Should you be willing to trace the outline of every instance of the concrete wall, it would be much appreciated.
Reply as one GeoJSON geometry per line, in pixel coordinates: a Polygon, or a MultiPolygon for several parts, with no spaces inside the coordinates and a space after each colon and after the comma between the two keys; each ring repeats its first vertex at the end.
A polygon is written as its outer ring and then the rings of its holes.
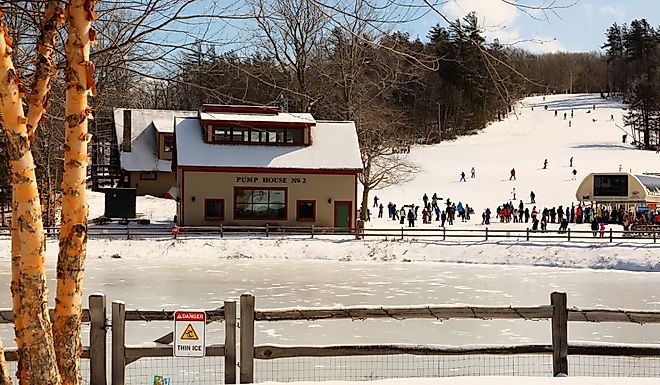
{"type": "Polygon", "coordinates": [[[184,211],[179,213],[179,224],[187,226],[206,225],[217,226],[221,223],[227,225],[262,225],[266,223],[290,226],[317,226],[330,227],[334,226],[334,213],[335,201],[350,201],[352,206],[351,223],[355,222],[356,198],[356,186],[357,180],[355,175],[311,174],[294,173],[290,174],[280,173],[275,174],[256,172],[246,172],[240,173],[212,171],[179,171],[179,185],[181,189],[181,198],[180,205],[184,211]],[[287,220],[243,220],[234,218],[234,187],[285,187],[287,192],[287,220]],[[205,199],[224,199],[224,220],[205,220],[204,205],[205,199]],[[297,200],[316,200],[316,221],[297,221],[296,215],[297,205],[297,200]]]}
{"type": "Polygon", "coordinates": [[[175,173],[171,172],[157,172],[157,180],[140,180],[140,172],[130,172],[130,187],[136,187],[138,195],[152,195],[157,197],[161,197],[172,187],[176,185],[175,173]]]}

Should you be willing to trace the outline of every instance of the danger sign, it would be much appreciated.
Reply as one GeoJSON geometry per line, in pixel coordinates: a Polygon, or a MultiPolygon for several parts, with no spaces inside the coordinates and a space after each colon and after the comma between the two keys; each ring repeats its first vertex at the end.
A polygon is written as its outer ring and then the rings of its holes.
{"type": "Polygon", "coordinates": [[[174,347],[174,357],[205,357],[205,338],[206,316],[205,312],[197,311],[177,311],[174,315],[175,324],[174,331],[175,336],[174,347]]]}

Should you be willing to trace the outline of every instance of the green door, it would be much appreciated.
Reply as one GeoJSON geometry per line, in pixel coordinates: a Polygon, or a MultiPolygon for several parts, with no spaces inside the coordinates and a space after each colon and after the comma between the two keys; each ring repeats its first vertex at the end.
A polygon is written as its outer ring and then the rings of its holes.
{"type": "Polygon", "coordinates": [[[335,202],[335,222],[334,226],[340,228],[349,228],[351,221],[351,202],[335,202]]]}

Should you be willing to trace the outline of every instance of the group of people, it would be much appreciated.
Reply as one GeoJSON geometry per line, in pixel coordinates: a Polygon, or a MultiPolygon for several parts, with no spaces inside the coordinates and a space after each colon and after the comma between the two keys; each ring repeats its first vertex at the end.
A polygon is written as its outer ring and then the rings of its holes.
{"type": "MultiPolygon", "coordinates": [[[[568,207],[565,210],[561,204],[558,208],[552,207],[551,209],[545,208],[539,212],[536,206],[532,206],[531,211],[524,203],[521,199],[516,207],[512,202],[506,202],[496,208],[496,218],[502,223],[528,223],[532,222],[532,232],[537,230],[546,231],[548,223],[560,223],[559,232],[566,231],[569,222],[570,214],[568,207]]],[[[482,224],[490,224],[490,208],[484,209],[482,224]]],[[[534,197],[533,191],[530,196],[534,197]]]]}
{"type": "MultiPolygon", "coordinates": [[[[398,210],[396,204],[391,202],[387,203],[388,219],[396,221],[403,225],[407,220],[408,227],[414,227],[420,216],[423,224],[430,224],[434,221],[441,222],[440,226],[444,228],[445,224],[452,225],[458,216],[462,222],[470,221],[470,216],[475,211],[467,204],[453,202],[448,198],[444,201],[434,193],[430,199],[425,192],[422,198],[423,205],[420,213],[420,205],[412,204],[404,205],[398,210]],[[441,208],[441,203],[445,208],[441,208]]],[[[378,208],[378,217],[383,219],[385,207],[382,203],[379,203],[379,198],[374,196],[373,203],[373,207],[378,208]]],[[[367,220],[370,220],[368,215],[367,220]]]]}
{"type": "MultiPolygon", "coordinates": [[[[604,236],[607,224],[622,224],[625,230],[629,230],[632,224],[660,224],[660,212],[652,211],[639,211],[627,210],[624,206],[616,207],[602,206],[593,207],[583,204],[560,205],[549,208],[545,207],[542,210],[535,205],[535,195],[533,190],[530,194],[530,202],[526,205],[521,199],[516,206],[512,201],[504,202],[496,208],[495,219],[501,223],[531,223],[531,231],[547,231],[549,224],[559,224],[558,233],[563,233],[567,231],[570,223],[578,224],[589,223],[594,237],[604,236]]],[[[435,193],[429,198],[426,192],[422,198],[421,205],[414,204],[406,204],[399,208],[395,203],[389,202],[386,207],[388,211],[388,219],[397,221],[402,225],[407,223],[408,227],[415,227],[421,216],[422,224],[431,224],[439,221],[439,226],[453,225],[458,218],[463,222],[470,221],[473,208],[461,202],[455,203],[448,198],[444,200],[435,193]]],[[[482,213],[482,226],[491,224],[492,209],[486,207],[482,213]]],[[[378,217],[383,219],[385,207],[376,195],[373,200],[373,207],[378,208],[378,217]]]]}

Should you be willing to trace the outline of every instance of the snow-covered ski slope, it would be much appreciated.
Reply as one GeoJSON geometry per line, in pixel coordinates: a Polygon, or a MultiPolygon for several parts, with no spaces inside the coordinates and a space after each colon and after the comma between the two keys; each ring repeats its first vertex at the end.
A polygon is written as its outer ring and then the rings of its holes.
{"type": "MultiPolygon", "coordinates": [[[[623,125],[624,105],[614,99],[603,99],[597,94],[562,94],[530,97],[523,99],[506,119],[491,124],[478,134],[430,146],[413,146],[409,158],[422,169],[410,182],[376,191],[369,196],[377,195],[385,205],[391,201],[399,207],[403,204],[420,204],[424,193],[431,197],[434,192],[444,199],[449,198],[456,203],[460,201],[474,207],[479,221],[473,218],[472,222],[480,222],[480,213],[487,206],[494,212],[498,205],[513,198],[512,193],[515,187],[517,200],[530,201],[530,191],[534,191],[538,208],[570,204],[576,201],[575,192],[582,179],[591,172],[613,172],[621,170],[635,173],[660,172],[660,156],[653,151],[639,151],[631,144],[632,138],[628,131],[627,144],[622,143],[622,135],[626,133],[623,125]],[[570,157],[577,172],[576,180],[572,180],[570,157]],[[516,170],[516,181],[509,181],[511,168],[516,170]],[[467,182],[459,182],[461,171],[466,173],[467,182]],[[474,166],[477,178],[472,179],[469,172],[474,166]],[[549,161],[547,169],[542,169],[545,158],[549,161]]],[[[372,215],[376,213],[372,207],[372,215]]]]}

